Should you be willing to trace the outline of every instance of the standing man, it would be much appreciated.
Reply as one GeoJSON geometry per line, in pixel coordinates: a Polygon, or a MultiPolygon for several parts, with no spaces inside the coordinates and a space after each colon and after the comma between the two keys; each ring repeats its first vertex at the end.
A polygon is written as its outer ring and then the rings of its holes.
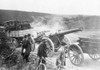
{"type": "Polygon", "coordinates": [[[45,65],[46,63],[45,59],[47,56],[47,49],[48,49],[47,45],[48,45],[46,41],[44,41],[39,45],[37,55],[39,58],[39,64],[43,56],[44,59],[42,60],[45,65]]]}
{"type": "Polygon", "coordinates": [[[35,49],[35,43],[34,39],[31,34],[28,34],[28,39],[30,43],[31,46],[31,50],[34,51],[35,49]]]}
{"type": "Polygon", "coordinates": [[[25,37],[23,41],[22,51],[23,61],[25,58],[26,62],[29,62],[29,59],[28,58],[30,54],[31,50],[31,43],[29,39],[28,40],[28,35],[25,35],[25,37]]]}

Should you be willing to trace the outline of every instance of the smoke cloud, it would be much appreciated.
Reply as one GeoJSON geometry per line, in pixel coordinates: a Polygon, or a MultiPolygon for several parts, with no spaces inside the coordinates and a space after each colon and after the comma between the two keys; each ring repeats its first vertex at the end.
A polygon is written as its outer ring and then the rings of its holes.
{"type": "MultiPolygon", "coordinates": [[[[63,23],[63,18],[61,17],[54,17],[50,19],[46,22],[48,23],[43,22],[43,20],[36,22],[31,23],[32,28],[33,26],[33,31],[31,32],[38,32],[45,31],[49,31],[49,33],[54,34],[60,30],[64,30],[67,29],[67,25],[65,25],[64,21],[63,23]]],[[[36,19],[36,21],[37,21],[37,20],[36,19]]]]}

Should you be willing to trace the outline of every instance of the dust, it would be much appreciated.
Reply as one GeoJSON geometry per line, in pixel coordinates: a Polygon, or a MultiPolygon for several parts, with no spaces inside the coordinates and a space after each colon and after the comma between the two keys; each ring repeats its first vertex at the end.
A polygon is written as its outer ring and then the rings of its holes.
{"type": "Polygon", "coordinates": [[[42,21],[44,20],[40,21],[36,22],[37,23],[33,22],[32,21],[31,25],[33,28],[33,30],[31,31],[34,35],[35,32],[39,32],[46,31],[52,34],[54,34],[59,31],[62,30],[66,30],[67,29],[67,25],[63,22],[63,18],[59,17],[54,17],[50,19],[46,22],[46,23],[42,21]]]}

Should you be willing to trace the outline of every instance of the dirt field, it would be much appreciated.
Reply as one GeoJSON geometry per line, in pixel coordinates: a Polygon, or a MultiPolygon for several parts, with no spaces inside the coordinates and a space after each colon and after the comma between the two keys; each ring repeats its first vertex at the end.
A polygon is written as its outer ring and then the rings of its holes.
{"type": "MultiPolygon", "coordinates": [[[[84,60],[83,64],[80,66],[76,66],[72,64],[68,58],[66,59],[66,63],[65,70],[100,70],[100,61],[94,61],[86,54],[84,54],[85,59],[84,60]]],[[[52,57],[54,58],[51,58],[51,61],[54,65],[55,63],[55,61],[56,57],[52,57]]],[[[56,68],[56,66],[54,66],[53,70],[57,69],[56,68]]],[[[50,70],[52,69],[47,69],[50,70]]]]}

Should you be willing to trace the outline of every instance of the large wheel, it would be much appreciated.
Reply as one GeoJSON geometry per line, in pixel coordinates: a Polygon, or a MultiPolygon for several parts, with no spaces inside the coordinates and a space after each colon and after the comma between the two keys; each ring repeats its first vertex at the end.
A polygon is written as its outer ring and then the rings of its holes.
{"type": "Polygon", "coordinates": [[[100,58],[100,49],[97,47],[93,47],[91,50],[92,53],[88,53],[89,56],[94,60],[99,60],[100,58]]]}
{"type": "Polygon", "coordinates": [[[43,40],[44,42],[46,40],[48,43],[49,48],[50,47],[48,50],[48,52],[47,52],[49,57],[53,56],[54,48],[54,44],[50,38],[46,37],[44,37],[43,40]]]}
{"type": "Polygon", "coordinates": [[[46,70],[46,65],[42,63],[41,63],[38,68],[38,70],[46,70]]]}
{"type": "Polygon", "coordinates": [[[77,65],[77,66],[81,65],[84,59],[83,52],[79,45],[75,44],[73,44],[69,46],[68,52],[68,56],[72,64],[77,65]]]}

